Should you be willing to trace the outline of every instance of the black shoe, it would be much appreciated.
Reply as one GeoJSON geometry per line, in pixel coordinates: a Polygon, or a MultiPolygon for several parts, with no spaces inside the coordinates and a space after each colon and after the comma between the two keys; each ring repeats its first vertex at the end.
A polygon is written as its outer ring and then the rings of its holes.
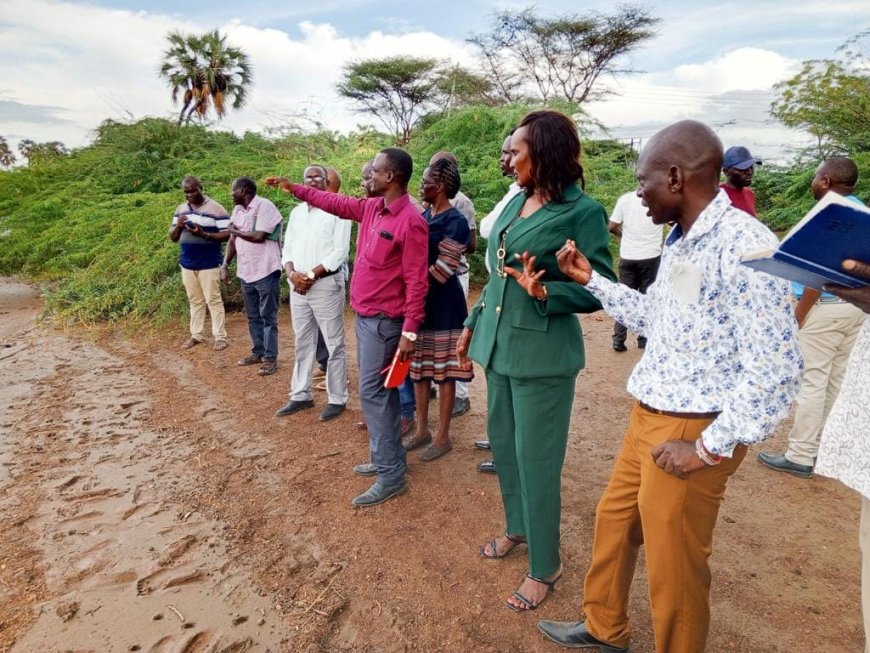
{"type": "Polygon", "coordinates": [[[275,414],[277,416],[286,416],[305,409],[313,408],[314,404],[313,400],[301,401],[296,401],[292,400],[277,410],[275,414]]]}
{"type": "Polygon", "coordinates": [[[759,453],[757,456],[758,461],[763,465],[774,470],[788,473],[803,478],[811,478],[813,474],[813,467],[810,465],[803,465],[794,463],[790,461],[783,455],[779,455],[764,453],[759,453]]]}
{"type": "Polygon", "coordinates": [[[617,352],[626,352],[627,348],[625,344],[623,343],[613,343],[613,350],[617,352]]]}
{"type": "Polygon", "coordinates": [[[477,468],[479,472],[485,473],[496,474],[496,464],[492,461],[483,461],[478,464],[477,468]]]}
{"type": "Polygon", "coordinates": [[[470,410],[471,407],[469,398],[456,398],[454,402],[452,413],[452,417],[457,417],[466,413],[470,410]]]}
{"type": "Polygon", "coordinates": [[[538,622],[537,627],[549,640],[568,648],[596,648],[602,653],[628,653],[628,647],[620,647],[608,644],[592,636],[587,630],[584,622],[564,622],[543,620],[538,622]]]}
{"type": "Polygon", "coordinates": [[[491,445],[489,440],[474,441],[474,448],[481,450],[491,450],[491,445]]]}
{"type": "Polygon", "coordinates": [[[323,422],[331,420],[339,416],[345,409],[345,404],[333,404],[329,403],[324,409],[320,415],[319,420],[323,422]]]}

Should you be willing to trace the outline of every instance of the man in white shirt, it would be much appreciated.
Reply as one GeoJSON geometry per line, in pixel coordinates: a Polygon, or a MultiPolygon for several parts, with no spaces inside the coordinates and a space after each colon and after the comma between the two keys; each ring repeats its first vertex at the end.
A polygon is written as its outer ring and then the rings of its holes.
{"type": "MultiPolygon", "coordinates": [[[[323,335],[328,352],[326,380],[328,403],[320,415],[321,422],[337,418],[345,408],[348,397],[348,387],[343,312],[345,295],[345,279],[342,270],[348,256],[352,223],[304,203],[293,209],[289,215],[282,256],[282,261],[290,287],[290,306],[295,339],[295,361],[291,383],[290,400],[276,412],[277,416],[289,415],[314,406],[311,384],[312,371],[314,367],[318,328],[323,335]]],[[[304,171],[303,184],[326,191],[328,172],[324,166],[310,164],[304,171]]]]}
{"type": "MultiPolygon", "coordinates": [[[[507,205],[522,189],[516,182],[512,181],[507,192],[481,222],[479,232],[482,237],[488,239],[497,219],[507,205]]],[[[515,174],[512,165],[512,155],[510,150],[511,138],[514,131],[513,128],[502,143],[499,164],[503,176],[513,179],[515,174]]],[[[478,464],[479,472],[495,474],[496,470],[495,463],[491,460],[485,460],[478,464]]],[[[488,440],[475,441],[475,445],[478,449],[489,450],[491,445],[488,440]]],[[[488,272],[492,273],[488,259],[485,255],[484,260],[488,272]]]]}
{"type": "MultiPolygon", "coordinates": [[[[488,239],[495,222],[509,202],[523,189],[514,181],[512,181],[507,192],[485,218],[481,221],[479,230],[482,237],[488,239]]],[[[515,174],[511,164],[512,158],[510,149],[511,137],[514,130],[511,130],[503,142],[499,163],[503,176],[513,179],[515,174]]],[[[488,261],[485,256],[486,269],[491,272],[488,261]]]]}
{"type": "MultiPolygon", "coordinates": [[[[620,283],[644,294],[656,277],[661,259],[663,231],[664,225],[654,223],[634,190],[621,195],[617,202],[609,222],[609,231],[620,240],[619,262],[618,269],[620,283]]],[[[626,352],[627,327],[616,320],[614,327],[612,342],[613,349],[618,352],[626,352]]],[[[637,339],[638,348],[644,349],[646,345],[646,337],[639,333],[637,339]]]]}
{"type": "Polygon", "coordinates": [[[657,224],[672,224],[662,259],[661,273],[645,295],[596,274],[571,241],[557,254],[561,271],[593,293],[608,313],[649,338],[648,347],[629,378],[628,391],[637,399],[611,477],[597,508],[592,553],[583,591],[584,622],[539,621],[539,628],[550,639],[570,648],[600,648],[611,653],[628,653],[631,630],[628,611],[629,593],[640,546],[644,546],[656,652],[695,653],[705,651],[710,619],[711,556],[714,529],[729,478],[737,470],[749,446],[767,438],[786,415],[799,387],[802,364],[788,283],[740,264],[744,253],[777,245],[777,238],[757,220],[734,207],[717,183],[723,157],[722,143],[708,126],[686,119],[654,134],[640,155],[636,173],[641,197],[657,224]]]}

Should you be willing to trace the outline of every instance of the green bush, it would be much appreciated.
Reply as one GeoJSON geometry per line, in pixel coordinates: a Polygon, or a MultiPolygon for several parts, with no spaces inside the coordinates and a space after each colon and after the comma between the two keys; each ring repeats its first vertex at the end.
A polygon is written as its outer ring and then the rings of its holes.
{"type": "MultiPolygon", "coordinates": [[[[343,135],[323,130],[313,133],[290,131],[273,139],[253,132],[240,136],[195,126],[177,127],[171,121],[149,118],[129,125],[106,120],[97,131],[93,144],[66,155],[47,159],[29,167],[0,172],[0,273],[46,283],[46,299],[52,315],[60,321],[86,323],[148,320],[158,324],[183,317],[188,309],[177,264],[178,246],[166,237],[173,210],[183,199],[178,185],[185,174],[200,176],[207,194],[231,210],[230,184],[241,175],[258,180],[275,173],[300,180],[304,166],[315,161],[337,168],[343,176],[343,193],[358,194],[362,164],[391,143],[391,138],[370,130],[343,135]]],[[[416,194],[423,169],[434,151],[451,150],[459,158],[464,190],[474,202],[479,220],[487,214],[508,188],[509,180],[502,177],[498,164],[501,142],[529,107],[519,105],[497,108],[473,106],[431,123],[415,135],[408,147],[416,163],[410,191],[416,194]]],[[[816,162],[805,162],[789,168],[760,167],[755,182],[760,218],[776,230],[788,229],[813,203],[808,186],[816,162]]],[[[587,191],[610,211],[619,195],[634,188],[633,153],[619,142],[594,141],[582,144],[587,191]]],[[[486,243],[481,239],[476,253],[470,257],[472,283],[486,281],[483,259],[486,243]]],[[[275,202],[285,215],[296,202],[290,195],[262,188],[262,194],[275,202]]],[[[870,170],[870,155],[863,153],[856,156],[863,174],[870,170]]],[[[856,193],[866,201],[868,184],[864,178],[856,193]]],[[[230,286],[230,297],[238,300],[238,287],[230,286]]]]}

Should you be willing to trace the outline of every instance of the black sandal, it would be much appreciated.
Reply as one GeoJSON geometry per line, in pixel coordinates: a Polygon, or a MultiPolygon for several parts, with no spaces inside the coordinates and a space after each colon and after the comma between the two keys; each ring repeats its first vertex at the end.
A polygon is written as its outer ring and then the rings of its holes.
{"type": "Polygon", "coordinates": [[[529,573],[525,574],[527,578],[547,586],[547,592],[537,603],[533,603],[518,591],[513,593],[512,597],[518,601],[523,607],[519,607],[506,600],[506,606],[516,612],[523,612],[536,609],[546,600],[550,593],[555,590],[555,586],[562,576],[563,572],[560,568],[559,575],[555,578],[549,581],[533,576],[529,573]]]}
{"type": "Polygon", "coordinates": [[[485,544],[479,547],[479,552],[481,556],[487,559],[500,559],[505,557],[511,553],[518,545],[526,543],[526,538],[523,536],[516,536],[505,532],[505,538],[509,540],[512,544],[503,554],[499,555],[495,537],[485,544]],[[486,555],[486,545],[489,545],[490,549],[493,553],[493,555],[486,555]]]}

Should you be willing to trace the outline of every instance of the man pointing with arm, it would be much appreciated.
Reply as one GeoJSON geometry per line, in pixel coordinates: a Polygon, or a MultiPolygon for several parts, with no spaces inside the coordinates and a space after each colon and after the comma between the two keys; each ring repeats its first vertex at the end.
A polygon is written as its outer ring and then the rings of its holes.
{"type": "Polygon", "coordinates": [[[405,452],[401,444],[399,396],[397,390],[384,388],[381,370],[389,366],[397,348],[402,359],[408,359],[414,351],[417,333],[424,317],[424,304],[428,286],[428,229],[425,221],[410,201],[407,188],[414,167],[410,155],[398,148],[386,148],[373,161],[370,187],[375,197],[359,199],[318,190],[276,176],[265,179],[267,185],[280,188],[313,206],[344,219],[354,220],[360,223],[355,269],[351,281],[350,301],[356,313],[356,330],[361,402],[369,432],[371,458],[378,479],[367,491],[353,499],[353,505],[361,507],[376,505],[407,491],[405,452]]]}

